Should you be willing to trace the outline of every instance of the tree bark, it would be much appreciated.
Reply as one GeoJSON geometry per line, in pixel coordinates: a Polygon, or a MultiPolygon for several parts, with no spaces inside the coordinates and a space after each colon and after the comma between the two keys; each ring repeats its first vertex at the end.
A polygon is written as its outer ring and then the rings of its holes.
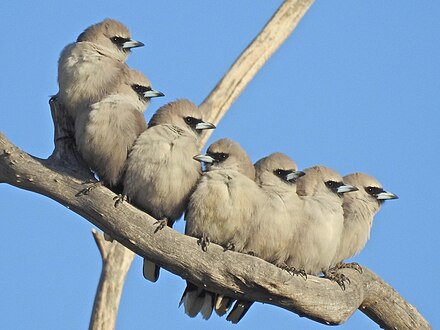
{"type": "Polygon", "coordinates": [[[125,278],[133,260],[135,255],[132,251],[126,248],[116,241],[110,242],[104,239],[104,236],[93,229],[92,233],[101,255],[103,266],[99,283],[94,303],[89,329],[114,329],[121,296],[125,278]]]}
{"type": "Polygon", "coordinates": [[[207,252],[202,251],[195,238],[186,236],[166,227],[160,231],[156,231],[155,219],[125,202],[115,209],[113,200],[114,194],[104,187],[98,187],[88,195],[76,197],[76,193],[84,188],[81,179],[70,174],[59,164],[51,160],[43,160],[30,156],[11,143],[4,135],[0,132],[0,181],[17,187],[44,195],[64,205],[85,218],[135,253],[152,261],[171,272],[198,285],[206,287],[210,291],[225,294],[229,296],[272,304],[325,324],[339,324],[345,322],[358,308],[379,325],[388,329],[430,329],[430,325],[417,310],[414,306],[405,301],[398,293],[371,271],[364,268],[363,275],[349,269],[341,271],[352,281],[343,292],[338,285],[326,279],[311,276],[305,281],[298,277],[292,277],[286,272],[258,258],[230,251],[223,251],[222,247],[211,244],[207,252]]]}

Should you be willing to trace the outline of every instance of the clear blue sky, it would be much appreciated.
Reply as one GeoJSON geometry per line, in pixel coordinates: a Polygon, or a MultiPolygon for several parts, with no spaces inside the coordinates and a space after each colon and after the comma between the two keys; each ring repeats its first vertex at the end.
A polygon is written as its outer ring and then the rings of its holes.
{"type": "MultiPolygon", "coordinates": [[[[233,106],[211,138],[211,142],[222,137],[230,137],[240,142],[254,161],[274,151],[287,152],[302,168],[323,163],[345,174],[359,170],[373,175],[389,190],[399,195],[400,199],[388,202],[376,218],[370,241],[365,249],[355,260],[376,272],[422,312],[435,328],[439,328],[438,295],[440,211],[438,166],[439,162],[440,125],[440,2],[395,1],[333,1],[317,0],[293,34],[259,73],[233,106]]],[[[56,71],[59,53],[66,44],[73,41],[84,28],[107,17],[119,19],[129,27],[134,38],[144,41],[146,47],[135,49],[127,64],[146,73],[155,88],[164,92],[166,97],[154,100],[146,115],[150,116],[160,105],[181,97],[200,103],[243,49],[259,31],[279,5],[280,1],[122,1],[32,2],[2,1],[0,5],[0,28],[2,32],[0,94],[3,105],[0,114],[0,129],[12,142],[33,155],[46,158],[53,149],[53,131],[47,97],[57,92],[56,71]]],[[[101,265],[99,254],[91,235],[92,224],[50,199],[2,184],[0,188],[1,225],[0,240],[0,329],[83,329],[87,327],[101,265]]],[[[209,322],[189,318],[177,307],[185,282],[180,278],[165,271],[156,285],[142,280],[140,258],[136,258],[126,282],[117,323],[117,329],[219,329],[223,328],[244,329],[321,329],[328,328],[278,308],[260,304],[254,306],[238,326],[233,327],[223,319],[214,316],[209,322]]],[[[358,311],[341,329],[368,329],[377,327],[365,316],[358,311]]],[[[183,231],[182,220],[175,229],[183,231]]]]}

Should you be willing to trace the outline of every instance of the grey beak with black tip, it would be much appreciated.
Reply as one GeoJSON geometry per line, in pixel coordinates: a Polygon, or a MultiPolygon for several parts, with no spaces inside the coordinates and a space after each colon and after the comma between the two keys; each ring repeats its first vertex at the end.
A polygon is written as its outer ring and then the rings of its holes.
{"type": "Polygon", "coordinates": [[[287,174],[286,176],[286,180],[292,182],[296,181],[296,179],[305,175],[306,173],[302,171],[294,171],[292,172],[287,174]]]}
{"type": "Polygon", "coordinates": [[[208,164],[210,164],[214,163],[215,159],[212,157],[208,155],[204,154],[200,154],[193,157],[194,160],[208,164]]]}
{"type": "Polygon", "coordinates": [[[343,184],[337,188],[337,193],[341,193],[340,194],[354,191],[358,191],[359,189],[356,187],[351,185],[345,184],[343,184]]]}
{"type": "Polygon", "coordinates": [[[140,47],[144,46],[144,43],[140,42],[141,41],[130,40],[129,41],[125,41],[122,45],[123,50],[124,49],[128,49],[140,47]]]}
{"type": "Polygon", "coordinates": [[[376,199],[379,200],[386,200],[397,199],[400,197],[390,192],[384,191],[376,195],[376,199]]]}
{"type": "Polygon", "coordinates": [[[147,98],[162,97],[166,95],[165,94],[159,91],[154,90],[150,90],[145,92],[144,91],[143,95],[146,99],[147,98]]]}
{"type": "Polygon", "coordinates": [[[217,127],[213,124],[208,122],[202,122],[204,121],[197,123],[197,126],[196,124],[195,129],[200,130],[210,129],[214,129],[217,127]]]}

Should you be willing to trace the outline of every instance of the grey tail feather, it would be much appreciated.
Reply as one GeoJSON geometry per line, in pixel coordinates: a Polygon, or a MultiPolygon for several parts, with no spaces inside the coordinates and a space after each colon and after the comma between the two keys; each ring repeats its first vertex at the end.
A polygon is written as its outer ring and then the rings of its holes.
{"type": "Polygon", "coordinates": [[[201,310],[203,306],[204,300],[204,290],[199,288],[195,285],[187,281],[187,285],[180,301],[179,306],[184,305],[185,313],[192,318],[196,317],[201,310]]]}
{"type": "Polygon", "coordinates": [[[202,315],[203,319],[208,320],[211,316],[213,311],[214,305],[215,294],[207,291],[204,291],[204,297],[203,304],[201,308],[200,312],[202,315]]]}
{"type": "Polygon", "coordinates": [[[155,264],[152,262],[146,259],[144,259],[143,262],[143,274],[144,278],[152,282],[156,282],[158,280],[160,273],[160,267],[155,264]]]}
{"type": "Polygon", "coordinates": [[[249,301],[238,300],[231,311],[228,315],[226,319],[234,324],[237,324],[245,315],[251,306],[252,306],[253,302],[249,301]]]}
{"type": "Polygon", "coordinates": [[[215,301],[215,311],[220,317],[227,313],[227,312],[232,305],[234,301],[234,299],[223,295],[217,295],[215,301]]]}

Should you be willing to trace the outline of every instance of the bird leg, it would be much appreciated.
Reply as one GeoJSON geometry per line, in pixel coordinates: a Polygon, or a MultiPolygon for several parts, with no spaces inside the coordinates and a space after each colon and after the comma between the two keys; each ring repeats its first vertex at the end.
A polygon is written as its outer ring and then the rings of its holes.
{"type": "Polygon", "coordinates": [[[121,205],[124,201],[128,201],[128,196],[123,194],[120,194],[116,196],[112,199],[116,202],[114,202],[114,206],[115,208],[119,206],[120,203],[121,205]]]}
{"type": "Polygon", "coordinates": [[[338,273],[333,269],[331,269],[329,270],[322,273],[324,273],[324,277],[332,281],[337,283],[341,288],[344,292],[346,287],[345,284],[346,281],[349,285],[351,283],[350,279],[346,276],[344,274],[338,273]]]}
{"type": "Polygon", "coordinates": [[[199,239],[197,243],[201,246],[202,250],[202,251],[206,252],[207,250],[208,245],[210,244],[210,240],[206,233],[203,233],[201,238],[199,239]]]}
{"type": "Polygon", "coordinates": [[[332,268],[330,269],[336,271],[339,269],[341,269],[348,268],[353,269],[357,271],[361,274],[363,273],[363,269],[362,268],[359,264],[355,262],[347,263],[340,262],[332,268]]]}
{"type": "Polygon", "coordinates": [[[300,276],[305,280],[307,280],[307,274],[305,270],[303,269],[298,269],[294,267],[288,266],[287,264],[283,263],[279,265],[276,266],[286,271],[292,276],[296,275],[300,276]]]}
{"type": "Polygon", "coordinates": [[[101,181],[96,181],[88,180],[82,183],[83,184],[90,184],[89,186],[81,190],[77,193],[76,192],[75,197],[78,197],[82,195],[87,195],[95,188],[103,185],[103,182],[101,181]]]}
{"type": "Polygon", "coordinates": [[[158,226],[157,227],[155,230],[155,233],[159,231],[160,230],[161,230],[168,225],[169,221],[166,217],[162,218],[164,219],[158,220],[153,224],[158,226]]]}

